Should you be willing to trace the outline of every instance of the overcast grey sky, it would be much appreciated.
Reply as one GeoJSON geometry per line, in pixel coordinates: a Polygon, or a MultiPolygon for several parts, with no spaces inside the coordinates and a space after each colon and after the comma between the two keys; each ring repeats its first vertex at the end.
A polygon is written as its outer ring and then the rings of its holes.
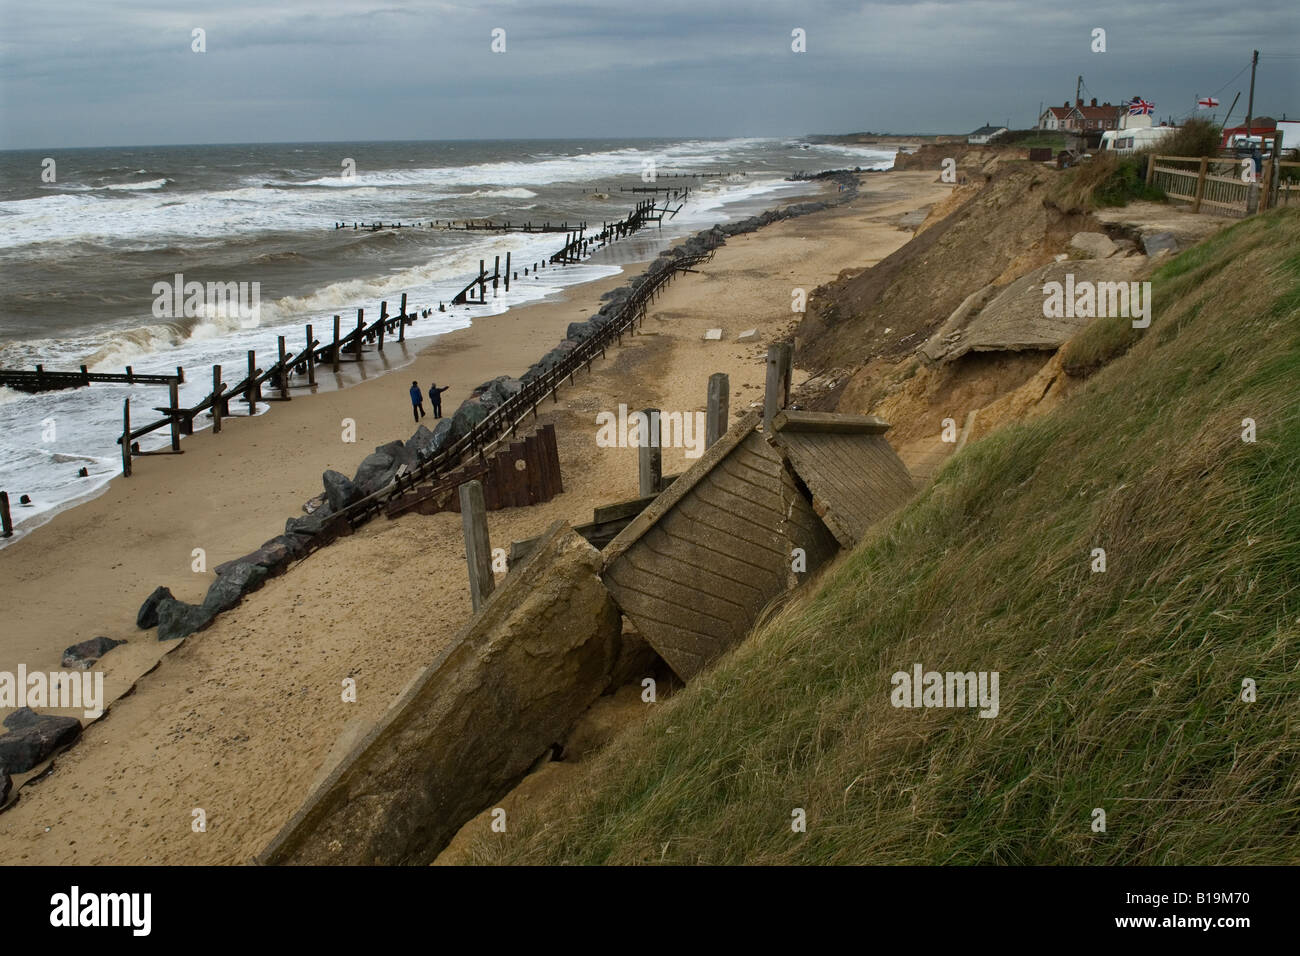
{"type": "Polygon", "coordinates": [[[1300,5],[1294,0],[1099,0],[1065,3],[1048,0],[942,0],[920,3],[756,0],[746,3],[711,0],[425,0],[236,0],[220,3],[149,0],[0,0],[0,148],[198,143],[526,137],[777,136],[849,131],[964,132],[986,123],[1031,126],[1040,107],[1072,99],[1078,73],[1098,101],[1142,96],[1156,105],[1158,118],[1184,115],[1198,96],[1217,92],[1225,108],[1243,91],[1233,118],[1244,118],[1250,50],[1261,50],[1255,114],[1300,116],[1300,5]],[[806,30],[807,53],[791,52],[794,28],[806,30]],[[206,30],[206,53],[192,53],[192,29],[206,30]],[[1106,53],[1092,53],[1092,30],[1106,29],[1106,53]],[[505,29],[506,53],[491,52],[493,28],[505,29]]]}

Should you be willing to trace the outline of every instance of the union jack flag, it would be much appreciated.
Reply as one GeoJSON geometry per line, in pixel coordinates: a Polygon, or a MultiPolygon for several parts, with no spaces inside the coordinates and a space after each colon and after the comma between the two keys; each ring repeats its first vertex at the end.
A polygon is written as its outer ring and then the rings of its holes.
{"type": "Polygon", "coordinates": [[[1135,97],[1129,105],[1129,115],[1148,115],[1153,113],[1154,105],[1144,100],[1139,97],[1135,97]]]}

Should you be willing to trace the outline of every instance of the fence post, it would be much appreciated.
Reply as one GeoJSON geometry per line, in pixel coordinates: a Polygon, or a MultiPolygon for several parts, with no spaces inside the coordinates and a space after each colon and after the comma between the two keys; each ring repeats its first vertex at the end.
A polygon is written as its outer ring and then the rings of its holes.
{"type": "Polygon", "coordinates": [[[1199,212],[1204,193],[1208,166],[1208,157],[1201,157],[1200,162],[1196,188],[1192,211],[1194,214],[1199,212]]]}
{"type": "Polygon", "coordinates": [[[511,252],[507,250],[506,257],[506,266],[504,280],[504,290],[509,293],[511,274],[511,252]]]}
{"type": "Polygon", "coordinates": [[[1148,156],[1146,177],[1145,182],[1147,186],[1151,186],[1154,178],[1156,163],[1159,158],[1158,156],[1153,155],[1149,157],[1148,156]]]}
{"type": "Polygon", "coordinates": [[[306,340],[308,383],[312,387],[316,386],[315,369],[315,344],[313,336],[313,324],[306,324],[306,340]]]}
{"type": "Polygon", "coordinates": [[[766,432],[771,432],[771,422],[778,412],[784,407],[785,389],[782,382],[784,376],[785,364],[784,352],[782,344],[774,344],[768,347],[766,359],[766,373],[763,420],[763,427],[766,432]]]}
{"type": "Polygon", "coordinates": [[[282,400],[290,400],[288,379],[289,371],[286,364],[286,346],[285,337],[282,335],[278,337],[278,358],[279,372],[278,372],[280,396],[282,400]]]}
{"type": "Polygon", "coordinates": [[[660,409],[642,409],[643,420],[638,427],[639,497],[647,497],[659,493],[662,476],[662,454],[660,444],[660,409]]]}
{"type": "Polygon", "coordinates": [[[246,400],[249,406],[249,416],[255,415],[256,405],[256,398],[257,388],[255,384],[256,370],[256,363],[255,350],[248,350],[247,356],[248,368],[248,375],[246,391],[246,400]]]}
{"type": "Polygon", "coordinates": [[[407,293],[403,292],[401,295],[401,299],[399,323],[399,343],[404,342],[404,336],[406,323],[407,309],[407,293]]]}
{"type": "Polygon", "coordinates": [[[334,316],[334,329],[332,354],[333,364],[333,372],[338,373],[340,369],[340,324],[341,318],[338,314],[334,316]]]}
{"type": "Polygon", "coordinates": [[[477,612],[493,591],[495,584],[491,566],[491,552],[486,519],[485,501],[481,481],[472,480],[459,486],[459,495],[473,611],[477,612]]]}
{"type": "Polygon", "coordinates": [[[122,453],[123,463],[123,474],[126,478],[131,476],[131,445],[129,399],[124,399],[123,416],[122,453]]]}
{"type": "Polygon", "coordinates": [[[178,383],[174,380],[169,382],[169,405],[170,433],[172,452],[180,452],[179,403],[178,383]]]}
{"type": "Polygon", "coordinates": [[[711,375],[708,381],[705,448],[711,447],[726,431],[729,418],[729,378],[727,374],[718,372],[711,375]]]}
{"type": "Polygon", "coordinates": [[[213,402],[212,406],[213,428],[213,433],[220,433],[222,417],[222,392],[225,386],[222,382],[221,365],[213,365],[212,369],[213,381],[213,402]]]}
{"type": "Polygon", "coordinates": [[[4,491],[0,491],[0,537],[7,538],[12,536],[13,531],[8,494],[4,491]]]}
{"type": "Polygon", "coordinates": [[[364,332],[364,309],[360,307],[357,311],[357,327],[355,341],[355,353],[357,362],[361,361],[364,332]]]}

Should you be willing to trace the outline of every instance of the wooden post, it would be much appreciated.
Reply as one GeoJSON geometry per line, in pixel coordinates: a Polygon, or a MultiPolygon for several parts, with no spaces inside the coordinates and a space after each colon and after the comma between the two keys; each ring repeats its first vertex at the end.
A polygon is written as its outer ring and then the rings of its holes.
{"type": "Polygon", "coordinates": [[[10,511],[9,498],[7,492],[0,491],[0,537],[7,538],[12,536],[13,528],[10,511]]]}
{"type": "Polygon", "coordinates": [[[496,255],[494,261],[494,273],[492,279],[492,286],[495,296],[497,293],[500,274],[500,256],[496,255]]]}
{"type": "Polygon", "coordinates": [[[1205,188],[1206,179],[1208,164],[1208,157],[1201,157],[1192,211],[1194,214],[1199,212],[1205,188]]]}
{"type": "Polygon", "coordinates": [[[248,350],[247,354],[248,370],[248,375],[245,398],[249,406],[249,416],[254,415],[256,410],[256,387],[254,381],[256,374],[256,363],[255,350],[248,350]]]}
{"type": "Polygon", "coordinates": [[[794,343],[782,343],[782,408],[789,405],[794,366],[794,343]]]}
{"type": "Polygon", "coordinates": [[[307,324],[306,331],[307,367],[308,375],[308,384],[313,387],[316,385],[315,370],[315,345],[313,335],[313,324],[307,324]]]}
{"type": "Polygon", "coordinates": [[[381,313],[378,325],[378,349],[382,354],[384,347],[385,333],[388,317],[386,300],[381,302],[381,313]]]}
{"type": "Polygon", "coordinates": [[[284,336],[278,336],[278,350],[279,380],[280,396],[282,400],[290,400],[288,378],[289,370],[286,364],[286,344],[284,336]]]}
{"type": "Polygon", "coordinates": [[[83,385],[89,385],[90,383],[88,368],[84,363],[80,367],[83,385]]]}
{"type": "Polygon", "coordinates": [[[407,313],[407,293],[403,292],[401,298],[401,313],[399,321],[399,343],[404,342],[404,337],[405,327],[407,323],[406,317],[407,313]]]}
{"type": "Polygon", "coordinates": [[[506,255],[506,266],[504,282],[504,288],[507,293],[509,291],[511,278],[511,253],[509,250],[506,255]]]}
{"type": "Polygon", "coordinates": [[[131,436],[129,402],[129,398],[124,400],[123,417],[122,451],[123,467],[123,474],[126,478],[131,476],[131,436]]]}
{"type": "Polygon", "coordinates": [[[476,479],[462,484],[459,488],[459,498],[467,560],[471,596],[473,610],[477,612],[493,591],[495,585],[491,564],[491,551],[487,525],[485,504],[482,483],[476,479]]]}
{"type": "Polygon", "coordinates": [[[711,447],[727,430],[729,418],[729,376],[725,373],[714,373],[709,377],[707,396],[706,429],[705,448],[711,447]]]}
{"type": "Polygon", "coordinates": [[[646,497],[659,494],[662,475],[662,454],[659,442],[660,436],[660,409],[643,409],[645,428],[638,422],[639,497],[646,497]]]}
{"type": "Polygon", "coordinates": [[[785,358],[782,344],[773,344],[768,348],[766,360],[766,372],[763,423],[764,430],[770,433],[772,420],[784,406],[785,388],[782,381],[785,369],[785,358]]]}
{"type": "Polygon", "coordinates": [[[169,384],[169,406],[170,432],[172,452],[180,452],[179,403],[178,383],[173,379],[169,384]]]}
{"type": "Polygon", "coordinates": [[[222,394],[224,387],[222,380],[221,365],[214,365],[212,369],[213,379],[213,402],[212,406],[213,428],[213,433],[220,433],[221,429],[223,406],[222,394]]]}
{"type": "Polygon", "coordinates": [[[362,356],[362,350],[364,326],[364,309],[359,308],[357,312],[357,327],[355,341],[355,353],[357,361],[360,361],[362,356]]]}
{"type": "Polygon", "coordinates": [[[1154,178],[1156,163],[1159,157],[1155,155],[1151,155],[1148,159],[1147,169],[1145,182],[1147,186],[1151,185],[1154,178]]]}
{"type": "Polygon", "coordinates": [[[338,374],[340,367],[340,324],[341,318],[338,314],[333,317],[334,323],[333,347],[332,351],[333,371],[338,374]]]}

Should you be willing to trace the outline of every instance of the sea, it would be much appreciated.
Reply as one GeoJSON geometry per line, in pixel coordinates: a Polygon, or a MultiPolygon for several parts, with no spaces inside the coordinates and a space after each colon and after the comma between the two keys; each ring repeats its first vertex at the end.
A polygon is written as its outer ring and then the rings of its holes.
{"type": "MultiPolygon", "coordinates": [[[[172,374],[184,367],[181,406],[195,405],[211,391],[211,366],[220,363],[228,386],[244,377],[250,348],[266,368],[283,334],[291,351],[302,347],[306,323],[326,342],[338,313],[344,332],[355,326],[357,308],[372,322],[385,299],[392,315],[405,291],[408,312],[435,311],[407,328],[408,356],[431,338],[559,293],[566,287],[618,274],[628,262],[645,260],[686,234],[747,216],[822,188],[787,176],[836,168],[889,169],[894,159],[890,149],[773,139],[531,140],[209,145],[0,151],[0,369],[78,370],[172,374]],[[644,195],[629,190],[646,186],[690,186],[691,193],[664,221],[573,266],[530,269],[564,244],[564,234],[429,229],[433,221],[587,222],[589,232],[625,216],[644,195]],[[170,314],[161,307],[158,282],[175,284],[177,275],[186,283],[258,283],[257,310],[205,306],[194,315],[170,314]],[[450,301],[478,272],[508,250],[521,279],[480,307],[451,307],[450,301]],[[351,228],[362,221],[421,226],[373,231],[351,228]]],[[[133,426],[159,417],[152,408],[168,404],[165,385],[94,384],[84,388],[31,395],[0,387],[0,489],[8,492],[17,532],[9,544],[62,510],[99,493],[122,470],[119,445],[123,399],[131,398],[133,426]]],[[[166,428],[139,439],[143,451],[168,444],[166,428]]],[[[355,378],[319,375],[320,389],[344,387],[355,378]]],[[[200,415],[196,431],[211,421],[200,415]]]]}

